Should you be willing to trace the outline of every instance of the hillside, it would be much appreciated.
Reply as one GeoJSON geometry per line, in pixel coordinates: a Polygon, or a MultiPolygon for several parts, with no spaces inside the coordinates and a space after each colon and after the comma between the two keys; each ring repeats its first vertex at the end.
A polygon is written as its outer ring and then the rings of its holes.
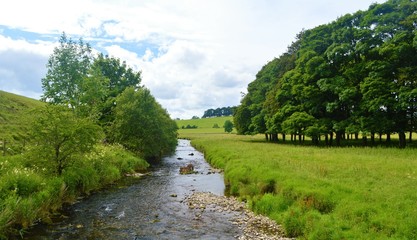
{"type": "Polygon", "coordinates": [[[28,112],[33,109],[39,107],[43,105],[43,103],[37,100],[2,91],[0,89],[0,141],[3,141],[5,139],[9,141],[19,141],[26,132],[26,125],[25,123],[28,118],[28,112]]]}
{"type": "Polygon", "coordinates": [[[199,119],[181,120],[176,120],[177,125],[179,129],[179,133],[186,132],[199,133],[197,132],[214,133],[221,133],[225,132],[223,127],[226,120],[234,121],[232,116],[226,116],[224,117],[203,118],[199,119]],[[192,126],[196,126],[197,128],[186,129],[187,125],[192,126]],[[216,123],[219,128],[215,128],[213,127],[216,123]]]}

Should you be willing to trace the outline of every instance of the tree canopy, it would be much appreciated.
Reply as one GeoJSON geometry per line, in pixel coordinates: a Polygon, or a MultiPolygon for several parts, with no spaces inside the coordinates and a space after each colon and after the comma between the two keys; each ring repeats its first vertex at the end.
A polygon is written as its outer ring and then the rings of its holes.
{"type": "Polygon", "coordinates": [[[239,134],[265,133],[267,139],[278,140],[278,134],[293,134],[309,135],[316,140],[324,136],[328,145],[333,143],[334,136],[338,146],[348,133],[357,136],[361,134],[374,140],[375,134],[384,135],[390,140],[390,134],[398,133],[400,138],[400,147],[405,147],[406,141],[405,132],[415,132],[417,113],[416,109],[417,35],[417,3],[409,0],[390,0],[382,4],[372,4],[367,11],[361,11],[343,16],[334,21],[300,33],[285,53],[266,64],[258,73],[255,80],[248,85],[248,92],[243,98],[234,115],[234,122],[239,134]]]}

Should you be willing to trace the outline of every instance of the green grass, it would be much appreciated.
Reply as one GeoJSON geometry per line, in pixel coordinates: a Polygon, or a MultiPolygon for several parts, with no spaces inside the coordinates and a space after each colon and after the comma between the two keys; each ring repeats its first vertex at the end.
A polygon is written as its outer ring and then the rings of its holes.
{"type": "Polygon", "coordinates": [[[193,145],[204,152],[207,160],[212,164],[225,170],[225,180],[230,194],[235,195],[246,201],[255,212],[267,215],[284,226],[288,236],[310,239],[417,239],[417,193],[414,189],[417,185],[417,150],[410,148],[406,149],[388,148],[323,148],[267,143],[263,141],[263,136],[240,136],[233,134],[207,134],[188,131],[179,136],[191,138],[193,145]]]}
{"type": "Polygon", "coordinates": [[[36,108],[43,106],[45,104],[40,101],[25,97],[6,92],[0,90],[0,155],[7,154],[17,154],[22,152],[25,145],[28,128],[29,124],[27,123],[31,116],[30,111],[36,108]],[[5,142],[6,147],[2,148],[5,142]]]}
{"type": "Polygon", "coordinates": [[[180,135],[188,134],[205,133],[224,133],[224,129],[223,127],[226,120],[234,121],[232,116],[227,117],[205,118],[198,119],[182,120],[176,120],[177,125],[179,129],[178,131],[180,135]],[[193,126],[197,126],[197,128],[195,129],[183,129],[188,125],[193,126]],[[213,128],[213,127],[216,123],[219,128],[213,128]]]}

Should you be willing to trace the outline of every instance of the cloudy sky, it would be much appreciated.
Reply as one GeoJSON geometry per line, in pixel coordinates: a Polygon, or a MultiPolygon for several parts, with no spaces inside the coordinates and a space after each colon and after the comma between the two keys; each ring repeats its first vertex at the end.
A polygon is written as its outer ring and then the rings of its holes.
{"type": "Polygon", "coordinates": [[[367,9],[370,4],[386,2],[382,0],[209,0],[73,0],[69,1],[53,0],[9,0],[0,7],[0,90],[6,91],[38,99],[42,95],[41,80],[46,74],[46,63],[63,31],[75,41],[81,37],[98,51],[120,59],[137,71],[142,71],[142,82],[168,111],[173,118],[187,119],[195,115],[201,117],[205,109],[238,105],[241,98],[241,92],[246,92],[247,84],[254,80],[257,72],[269,61],[283,53],[302,29],[310,29],[316,26],[330,22],[345,14],[367,9]]]}

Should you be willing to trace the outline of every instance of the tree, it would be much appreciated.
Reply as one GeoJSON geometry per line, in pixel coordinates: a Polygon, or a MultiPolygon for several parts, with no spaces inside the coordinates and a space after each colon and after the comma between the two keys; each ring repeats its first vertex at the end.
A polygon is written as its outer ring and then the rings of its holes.
{"type": "Polygon", "coordinates": [[[81,38],[78,43],[67,37],[65,33],[63,33],[59,41],[59,46],[55,48],[53,53],[48,60],[46,77],[42,79],[43,95],[41,99],[46,102],[63,105],[74,109],[81,105],[81,85],[84,78],[86,77],[92,61],[92,51],[90,45],[84,43],[81,38]]]}
{"type": "Polygon", "coordinates": [[[128,149],[142,156],[147,159],[151,159],[160,158],[164,155],[172,153],[175,149],[177,142],[177,124],[170,118],[168,113],[156,102],[155,98],[151,95],[149,90],[145,88],[135,89],[129,86],[116,100],[116,105],[114,109],[115,118],[110,132],[114,141],[120,143],[128,149]]]}
{"type": "Polygon", "coordinates": [[[105,77],[97,66],[92,66],[89,70],[88,76],[84,78],[80,85],[81,92],[80,95],[80,99],[81,103],[76,112],[82,116],[89,117],[97,121],[102,115],[102,110],[104,106],[108,93],[109,89],[106,87],[109,83],[109,78],[105,77]]]}
{"type": "Polygon", "coordinates": [[[229,133],[233,131],[233,129],[234,125],[233,125],[232,121],[228,120],[226,120],[223,127],[224,127],[225,132],[229,133]]]}
{"type": "Polygon", "coordinates": [[[302,139],[302,136],[306,134],[308,129],[310,128],[310,134],[317,136],[318,132],[317,132],[316,128],[311,128],[316,123],[316,119],[312,116],[308,114],[305,112],[295,112],[288,118],[282,123],[283,129],[286,132],[299,136],[299,140],[301,143],[302,139]]]}
{"type": "Polygon", "coordinates": [[[30,152],[32,157],[40,159],[44,159],[46,166],[52,166],[53,171],[58,175],[61,175],[63,171],[75,161],[83,154],[90,152],[97,143],[102,139],[103,135],[101,128],[88,119],[79,117],[66,106],[48,105],[37,113],[31,131],[31,137],[35,145],[30,152]]]}
{"type": "Polygon", "coordinates": [[[116,98],[121,94],[128,88],[138,89],[142,87],[140,86],[141,80],[141,71],[135,71],[131,68],[127,66],[126,62],[121,62],[120,59],[107,56],[102,55],[104,54],[99,54],[94,60],[92,68],[101,73],[96,76],[101,76],[107,79],[105,84],[106,90],[106,94],[101,107],[100,112],[100,122],[102,126],[110,126],[114,119],[114,115],[113,111],[116,102],[116,98]]]}

